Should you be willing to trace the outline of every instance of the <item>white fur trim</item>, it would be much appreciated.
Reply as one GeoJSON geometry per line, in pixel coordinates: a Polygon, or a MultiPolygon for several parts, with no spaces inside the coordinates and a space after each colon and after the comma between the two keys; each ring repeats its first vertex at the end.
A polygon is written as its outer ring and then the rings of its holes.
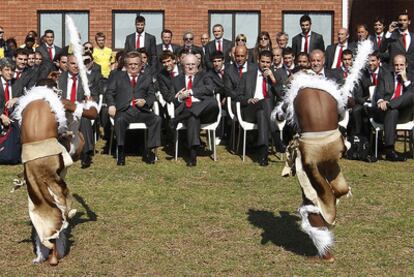
{"type": "Polygon", "coordinates": [[[326,227],[313,227],[310,223],[308,219],[309,212],[310,213],[320,214],[320,210],[318,207],[311,205],[304,205],[299,208],[298,211],[302,219],[301,228],[305,233],[309,235],[318,251],[318,253],[321,257],[325,255],[332,248],[334,244],[334,237],[332,232],[326,227]]]}
{"type": "Polygon", "coordinates": [[[284,102],[287,104],[286,119],[288,123],[297,126],[296,118],[293,104],[296,97],[299,91],[304,88],[312,88],[321,90],[325,91],[335,98],[337,103],[338,113],[342,113],[344,110],[347,102],[348,96],[342,93],[338,86],[336,82],[326,79],[325,77],[307,73],[303,72],[298,73],[293,75],[294,76],[291,83],[290,87],[287,91],[284,98],[284,102]]]}
{"type": "Polygon", "coordinates": [[[79,121],[82,116],[83,111],[84,107],[84,105],[82,103],[76,102],[76,108],[74,112],[73,113],[74,118],[79,121]]]}
{"type": "Polygon", "coordinates": [[[29,104],[33,101],[43,99],[49,103],[51,110],[55,115],[56,120],[58,123],[58,132],[63,133],[66,129],[66,120],[64,107],[59,98],[53,90],[48,88],[45,86],[35,87],[28,91],[26,95],[19,98],[16,109],[12,116],[18,121],[21,126],[22,113],[25,108],[29,104]]]}
{"type": "Polygon", "coordinates": [[[72,47],[73,53],[76,58],[78,64],[79,70],[79,74],[81,78],[82,82],[82,86],[84,90],[84,95],[86,96],[90,96],[90,90],[88,84],[89,83],[87,77],[86,68],[83,62],[83,47],[80,40],[79,33],[73,20],[69,15],[66,15],[66,25],[68,29],[70,38],[70,43],[72,47]]]}

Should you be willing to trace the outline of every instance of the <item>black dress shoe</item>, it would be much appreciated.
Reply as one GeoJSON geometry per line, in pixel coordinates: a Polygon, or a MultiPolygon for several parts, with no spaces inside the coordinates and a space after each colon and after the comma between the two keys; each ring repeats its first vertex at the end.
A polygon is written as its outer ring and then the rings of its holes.
{"type": "Polygon", "coordinates": [[[125,154],[123,146],[118,146],[117,164],[119,166],[124,166],[125,164],[125,154]]]}
{"type": "Polygon", "coordinates": [[[188,163],[187,161],[187,166],[192,167],[196,166],[197,164],[197,154],[196,147],[192,147],[190,150],[190,157],[188,163]]]}
{"type": "Polygon", "coordinates": [[[281,153],[285,153],[286,151],[286,145],[282,142],[278,142],[280,143],[276,143],[275,147],[277,152],[281,153]]]}
{"type": "Polygon", "coordinates": [[[264,166],[262,167],[268,166],[268,158],[267,157],[265,158],[260,159],[259,164],[260,166],[264,166]]]}
{"type": "Polygon", "coordinates": [[[406,161],[406,158],[403,156],[392,150],[393,151],[388,151],[385,156],[386,160],[395,162],[399,162],[406,161]]]}
{"type": "Polygon", "coordinates": [[[179,122],[177,122],[179,121],[173,118],[171,118],[168,123],[169,127],[172,131],[175,131],[179,122]]]}
{"type": "Polygon", "coordinates": [[[148,164],[155,164],[156,157],[154,152],[153,151],[149,149],[147,152],[147,156],[146,161],[148,164]]]}
{"type": "Polygon", "coordinates": [[[81,168],[84,169],[88,168],[90,167],[92,162],[92,158],[91,155],[87,154],[85,154],[81,162],[81,168]]]}

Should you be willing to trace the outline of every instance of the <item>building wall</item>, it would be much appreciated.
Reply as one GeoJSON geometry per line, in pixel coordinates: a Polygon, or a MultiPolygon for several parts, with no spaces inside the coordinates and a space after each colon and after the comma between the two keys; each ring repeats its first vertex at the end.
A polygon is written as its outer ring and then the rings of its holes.
{"type": "MultiPolygon", "coordinates": [[[[319,0],[309,1],[299,0],[295,1],[289,0],[264,0],[248,1],[244,0],[236,1],[232,0],[222,1],[207,0],[203,1],[192,1],[176,0],[164,1],[100,0],[87,1],[83,0],[73,0],[69,1],[57,0],[0,0],[0,26],[5,28],[6,37],[14,36],[20,44],[24,42],[24,37],[30,29],[38,30],[37,10],[89,10],[90,14],[90,40],[94,40],[94,34],[99,31],[103,31],[107,35],[108,45],[112,44],[112,10],[165,10],[164,26],[172,30],[175,35],[174,42],[181,44],[181,34],[186,30],[193,30],[196,44],[200,44],[200,34],[208,31],[208,10],[235,10],[239,11],[248,10],[261,11],[261,29],[269,32],[274,42],[276,32],[282,30],[282,11],[332,11],[334,15],[334,35],[341,26],[341,0],[319,0]]],[[[326,41],[327,45],[331,43],[326,41]]]]}

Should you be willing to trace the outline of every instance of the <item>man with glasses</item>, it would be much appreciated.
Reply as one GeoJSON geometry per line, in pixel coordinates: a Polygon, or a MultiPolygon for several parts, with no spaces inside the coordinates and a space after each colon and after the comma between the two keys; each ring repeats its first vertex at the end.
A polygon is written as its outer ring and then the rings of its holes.
{"type": "Polygon", "coordinates": [[[214,96],[214,85],[210,77],[204,72],[199,72],[197,64],[198,64],[197,57],[193,54],[187,54],[183,60],[184,73],[173,79],[173,86],[170,93],[175,96],[173,100],[175,108],[175,118],[170,120],[170,128],[175,131],[178,123],[183,122],[187,128],[187,141],[190,152],[190,157],[186,166],[192,167],[197,165],[197,150],[200,145],[200,132],[201,124],[213,122],[217,119],[218,109],[217,102],[214,96]]]}
{"type": "Polygon", "coordinates": [[[205,47],[206,52],[205,53],[205,60],[206,68],[209,70],[213,70],[214,67],[211,61],[211,57],[215,52],[219,52],[223,53],[225,63],[229,63],[230,61],[230,51],[232,47],[232,42],[226,39],[224,39],[224,27],[220,24],[215,24],[212,29],[213,34],[214,36],[214,40],[210,41],[205,47]]]}
{"type": "Polygon", "coordinates": [[[127,52],[139,50],[141,48],[145,48],[145,49],[149,55],[149,64],[154,65],[157,63],[156,41],[155,36],[145,32],[145,18],[142,16],[137,16],[135,22],[136,32],[133,33],[127,36],[125,40],[124,49],[127,52]]]}
{"type": "Polygon", "coordinates": [[[316,49],[320,49],[321,51],[325,51],[325,47],[323,37],[319,34],[315,32],[311,31],[311,26],[312,24],[310,16],[306,14],[300,18],[300,25],[302,32],[294,37],[293,36],[292,43],[292,47],[295,57],[299,52],[304,52],[308,54],[312,52],[312,51],[316,49]]]}
{"type": "Polygon", "coordinates": [[[199,53],[203,53],[203,52],[202,48],[195,45],[194,44],[194,35],[192,32],[188,31],[183,34],[183,45],[179,51],[177,52],[179,52],[183,49],[188,53],[194,53],[194,51],[199,51],[199,53]]]}

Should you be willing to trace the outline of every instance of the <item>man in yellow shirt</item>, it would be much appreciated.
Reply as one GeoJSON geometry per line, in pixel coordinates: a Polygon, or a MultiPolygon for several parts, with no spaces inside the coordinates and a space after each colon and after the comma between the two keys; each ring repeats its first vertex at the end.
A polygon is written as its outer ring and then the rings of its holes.
{"type": "Polygon", "coordinates": [[[93,58],[95,62],[101,66],[101,72],[104,78],[108,78],[110,73],[110,69],[112,53],[112,49],[105,47],[105,36],[102,32],[98,32],[95,36],[95,40],[97,45],[98,46],[94,48],[93,54],[93,58]]]}

